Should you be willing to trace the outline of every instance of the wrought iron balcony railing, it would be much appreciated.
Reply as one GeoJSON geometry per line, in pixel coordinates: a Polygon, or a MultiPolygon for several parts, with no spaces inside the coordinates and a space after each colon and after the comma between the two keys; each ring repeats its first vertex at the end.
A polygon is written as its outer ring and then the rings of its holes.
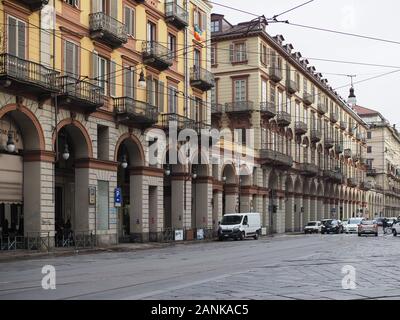
{"type": "Polygon", "coordinates": [[[178,130],[181,130],[186,128],[195,130],[197,129],[196,122],[193,120],[187,117],[174,113],[171,113],[167,114],[162,114],[162,125],[164,129],[169,129],[171,125],[176,125],[178,130]]]}
{"type": "Polygon", "coordinates": [[[365,191],[369,191],[369,190],[373,189],[373,186],[371,182],[364,182],[366,181],[360,183],[360,189],[365,191]]]}
{"type": "Polygon", "coordinates": [[[321,141],[322,139],[322,132],[319,130],[315,129],[311,131],[311,137],[310,137],[312,142],[315,143],[317,143],[321,141]]]}
{"type": "Polygon", "coordinates": [[[223,112],[223,105],[221,104],[214,103],[211,105],[211,109],[212,115],[216,115],[224,113],[223,112]]]}
{"type": "Polygon", "coordinates": [[[368,168],[367,171],[367,176],[374,177],[378,174],[376,169],[368,168]]]}
{"type": "Polygon", "coordinates": [[[148,41],[142,43],[142,47],[143,63],[153,67],[160,71],[164,71],[173,65],[173,56],[171,51],[166,47],[154,41],[148,41]]]}
{"type": "Polygon", "coordinates": [[[114,98],[114,109],[117,115],[118,121],[122,123],[127,123],[131,125],[135,125],[152,124],[157,123],[159,114],[157,107],[149,104],[147,102],[139,101],[129,97],[121,97],[119,98],[114,98]]]}
{"type": "Polygon", "coordinates": [[[338,143],[335,147],[335,153],[338,154],[342,154],[344,152],[344,148],[343,145],[339,144],[338,143]]]}
{"type": "Polygon", "coordinates": [[[347,123],[344,121],[340,121],[340,129],[345,130],[346,130],[347,126],[347,123]]]}
{"type": "Polygon", "coordinates": [[[207,91],[212,89],[215,85],[215,79],[213,74],[209,71],[203,68],[197,66],[190,69],[190,80],[191,86],[203,91],[207,91]]]}
{"type": "Polygon", "coordinates": [[[254,102],[252,101],[234,101],[236,102],[227,103],[225,106],[225,112],[228,113],[248,112],[253,111],[254,109],[254,102]]]}
{"type": "Polygon", "coordinates": [[[338,118],[339,118],[337,113],[332,112],[330,115],[330,121],[335,124],[336,122],[337,124],[338,118]]]}
{"type": "Polygon", "coordinates": [[[315,101],[315,97],[312,94],[308,93],[304,93],[303,96],[303,100],[304,104],[310,106],[308,105],[312,105],[315,101]]]}
{"type": "Polygon", "coordinates": [[[73,107],[89,109],[91,111],[104,105],[104,97],[100,87],[88,81],[80,80],[70,76],[60,76],[58,80],[60,91],[59,98],[60,104],[69,105],[73,107]]]}
{"type": "Polygon", "coordinates": [[[291,117],[289,113],[284,111],[279,111],[277,114],[277,122],[279,126],[286,127],[290,125],[291,123],[291,117]]]}
{"type": "Polygon", "coordinates": [[[323,175],[326,179],[336,183],[342,183],[343,178],[343,174],[337,170],[329,169],[323,171],[323,175]]]}
{"type": "Polygon", "coordinates": [[[303,135],[307,133],[308,129],[307,124],[301,121],[296,121],[295,126],[295,133],[298,135],[303,135]]]}
{"type": "Polygon", "coordinates": [[[19,2],[30,8],[31,11],[36,11],[41,9],[50,2],[48,1],[50,0],[17,0],[17,2],[19,2]]]}
{"type": "Polygon", "coordinates": [[[276,116],[276,108],[275,103],[271,102],[261,102],[260,105],[260,109],[261,115],[268,118],[268,119],[272,118],[276,116]]]}
{"type": "Polygon", "coordinates": [[[325,137],[325,139],[324,144],[326,149],[330,149],[333,148],[334,144],[334,139],[329,137],[325,137]]]}
{"type": "Polygon", "coordinates": [[[327,105],[323,102],[319,102],[317,107],[318,111],[318,113],[320,113],[322,115],[326,114],[328,111],[327,109],[327,105]]]}
{"type": "Polygon", "coordinates": [[[302,163],[304,164],[299,164],[298,168],[302,175],[304,175],[310,177],[314,177],[318,175],[319,173],[319,169],[317,165],[310,163],[302,163]]]}
{"type": "Polygon", "coordinates": [[[286,86],[289,93],[291,94],[295,94],[299,89],[297,82],[292,80],[287,80],[286,82],[286,86]]]}
{"type": "Polygon", "coordinates": [[[344,156],[347,160],[348,159],[352,157],[352,150],[350,149],[345,149],[344,152],[344,156]]]}
{"type": "Polygon", "coordinates": [[[355,187],[357,187],[358,183],[356,178],[348,178],[347,181],[347,185],[354,188],[355,187]]]}
{"type": "Polygon", "coordinates": [[[183,8],[176,3],[176,1],[169,1],[165,3],[165,17],[166,21],[170,23],[180,30],[181,30],[188,26],[189,22],[189,16],[188,11],[183,8]]]}
{"type": "Polygon", "coordinates": [[[271,150],[269,145],[264,143],[261,147],[260,151],[260,155],[261,159],[264,164],[270,164],[276,166],[285,168],[289,168],[293,166],[293,158],[290,156],[277,151],[271,150]]]}
{"type": "Polygon", "coordinates": [[[269,69],[269,76],[271,80],[275,82],[279,82],[281,81],[283,77],[282,74],[282,70],[276,66],[274,65],[272,65],[269,69]]]}
{"type": "Polygon", "coordinates": [[[39,95],[37,96],[58,92],[57,77],[59,73],[40,64],[28,60],[22,59],[8,53],[4,53],[0,55],[0,79],[5,86],[13,88],[22,92],[22,93],[27,91],[39,95]]]}
{"type": "Polygon", "coordinates": [[[97,12],[89,15],[89,25],[90,35],[92,39],[97,39],[107,44],[114,48],[116,48],[126,43],[128,39],[127,30],[126,26],[122,23],[112,17],[107,15],[103,12],[97,12]]]}

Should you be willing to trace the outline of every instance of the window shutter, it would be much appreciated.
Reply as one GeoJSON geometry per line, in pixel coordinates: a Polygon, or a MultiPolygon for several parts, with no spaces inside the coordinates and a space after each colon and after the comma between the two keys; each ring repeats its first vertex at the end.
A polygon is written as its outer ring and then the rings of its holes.
{"type": "Polygon", "coordinates": [[[116,64],[114,61],[110,61],[110,96],[115,97],[116,95],[116,64]]]}
{"type": "Polygon", "coordinates": [[[96,13],[101,11],[101,0],[92,0],[92,13],[96,13]]]}
{"type": "Polygon", "coordinates": [[[93,52],[92,55],[92,78],[95,84],[98,85],[99,85],[99,81],[98,76],[99,78],[98,63],[98,54],[95,52],[93,52]]]}
{"type": "Polygon", "coordinates": [[[234,44],[230,44],[230,62],[235,62],[235,58],[234,60],[235,55],[234,44]]]}
{"type": "Polygon", "coordinates": [[[9,23],[8,30],[8,50],[9,54],[14,55],[16,56],[17,54],[17,43],[16,45],[17,39],[17,22],[15,18],[9,17],[8,20],[8,25],[9,23]]]}
{"type": "Polygon", "coordinates": [[[114,0],[110,1],[110,16],[115,19],[118,20],[118,5],[119,1],[115,1],[114,0]]]}
{"type": "Polygon", "coordinates": [[[26,40],[26,25],[24,22],[20,21],[18,21],[18,57],[22,59],[25,59],[25,55],[26,45],[25,46],[26,40]]]}
{"type": "Polygon", "coordinates": [[[132,19],[133,15],[133,9],[132,11],[129,7],[125,7],[125,24],[128,34],[132,36],[134,35],[133,32],[132,27],[133,23],[132,19]]]}
{"type": "Polygon", "coordinates": [[[245,42],[243,45],[242,59],[243,58],[242,60],[246,61],[247,59],[247,45],[245,42]]]}
{"type": "Polygon", "coordinates": [[[75,76],[74,70],[73,59],[74,58],[73,45],[71,42],[67,41],[65,41],[64,44],[65,47],[64,52],[65,66],[64,66],[66,75],[75,76]]]}
{"type": "Polygon", "coordinates": [[[164,91],[165,89],[164,84],[161,80],[159,83],[159,96],[158,100],[159,104],[158,108],[160,113],[163,113],[164,111],[164,91]]]}
{"type": "Polygon", "coordinates": [[[147,79],[147,86],[146,84],[147,92],[147,103],[150,103],[148,104],[153,105],[154,101],[153,96],[154,96],[153,89],[153,80],[151,76],[148,76],[147,79]]]}
{"type": "Polygon", "coordinates": [[[134,98],[133,89],[132,75],[132,71],[127,67],[125,67],[124,70],[124,94],[125,96],[130,98],[134,98]]]}

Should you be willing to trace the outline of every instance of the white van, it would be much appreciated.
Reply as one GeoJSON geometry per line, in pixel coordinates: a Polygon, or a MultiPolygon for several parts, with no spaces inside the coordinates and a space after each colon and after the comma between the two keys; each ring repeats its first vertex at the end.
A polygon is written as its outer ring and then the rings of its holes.
{"type": "Polygon", "coordinates": [[[258,213],[237,213],[233,214],[225,214],[220,224],[218,234],[219,240],[222,241],[225,239],[243,240],[248,237],[253,237],[256,241],[261,234],[261,215],[258,213]]]}

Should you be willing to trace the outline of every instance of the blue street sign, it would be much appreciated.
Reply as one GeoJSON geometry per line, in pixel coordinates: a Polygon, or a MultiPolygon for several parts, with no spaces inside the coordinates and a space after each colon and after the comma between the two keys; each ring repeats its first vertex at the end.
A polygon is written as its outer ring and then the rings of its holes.
{"type": "Polygon", "coordinates": [[[114,197],[115,207],[121,207],[122,205],[122,192],[121,188],[116,188],[114,192],[114,197]]]}

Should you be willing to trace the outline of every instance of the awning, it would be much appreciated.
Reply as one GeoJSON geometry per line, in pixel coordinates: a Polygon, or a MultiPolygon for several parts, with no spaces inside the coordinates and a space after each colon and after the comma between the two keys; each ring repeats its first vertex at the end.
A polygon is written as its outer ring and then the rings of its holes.
{"type": "Polygon", "coordinates": [[[13,155],[4,154],[0,154],[0,203],[9,204],[21,204],[23,201],[23,161],[22,157],[13,155]]]}

